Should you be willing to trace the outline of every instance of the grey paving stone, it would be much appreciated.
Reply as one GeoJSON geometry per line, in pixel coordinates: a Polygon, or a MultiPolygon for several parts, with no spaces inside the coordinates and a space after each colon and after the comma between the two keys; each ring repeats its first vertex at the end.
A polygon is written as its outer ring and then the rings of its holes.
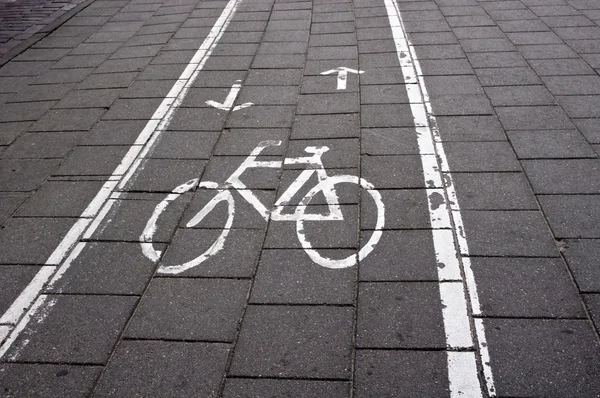
{"type": "Polygon", "coordinates": [[[463,49],[466,53],[483,52],[510,52],[515,51],[515,47],[508,39],[504,38],[489,38],[485,39],[463,39],[459,40],[460,43],[463,49]]]}
{"type": "Polygon", "coordinates": [[[431,396],[442,397],[449,396],[447,376],[447,354],[441,351],[380,350],[359,350],[356,355],[355,397],[387,396],[397,396],[400,391],[403,396],[431,396]]]}
{"type": "Polygon", "coordinates": [[[125,332],[126,337],[150,339],[191,340],[230,342],[234,340],[239,322],[243,313],[245,301],[250,285],[250,281],[218,279],[157,278],[151,282],[125,332]]]}
{"type": "Polygon", "coordinates": [[[125,341],[120,344],[98,384],[95,391],[95,395],[106,397],[159,395],[166,396],[173,394],[179,397],[217,397],[219,386],[226,367],[229,346],[224,344],[214,344],[162,341],[125,341]]]}
{"type": "Polygon", "coordinates": [[[152,158],[144,160],[139,170],[125,186],[123,191],[152,192],[170,192],[175,188],[186,181],[199,177],[203,172],[206,164],[206,160],[186,159],[157,159],[152,158]]]}
{"type": "Polygon", "coordinates": [[[587,307],[596,328],[596,330],[600,330],[600,295],[596,294],[592,295],[584,295],[584,301],[587,307]]]}
{"type": "Polygon", "coordinates": [[[408,188],[425,188],[425,183],[423,180],[421,161],[420,156],[407,155],[402,156],[370,156],[361,158],[362,177],[374,185],[376,189],[385,188],[393,188],[397,189],[408,188]]]}
{"type": "MultiPolygon", "coordinates": [[[[198,266],[189,269],[179,275],[186,276],[240,278],[249,278],[254,275],[264,238],[264,227],[262,231],[258,229],[231,229],[228,234],[222,251],[217,254],[206,259],[198,266]]],[[[226,219],[222,218],[220,227],[209,229],[178,229],[160,264],[166,266],[180,265],[193,259],[207,251],[223,232],[222,228],[226,219]]]]}
{"type": "MultiPolygon", "coordinates": [[[[4,265],[0,267],[0,287],[2,290],[2,295],[0,295],[0,311],[4,314],[9,308],[14,301],[28,285],[40,269],[41,267],[34,266],[14,265],[4,265]]],[[[2,379],[2,372],[0,369],[0,384],[2,379]]]]}
{"type": "MultiPolygon", "coordinates": [[[[320,76],[321,73],[341,66],[342,65],[348,68],[358,70],[358,60],[345,60],[341,61],[337,60],[307,60],[305,64],[304,73],[305,76],[320,76]]],[[[352,80],[352,76],[350,76],[350,80],[352,80]]]]}
{"type": "Polygon", "coordinates": [[[337,60],[356,59],[358,56],[357,46],[337,46],[335,47],[309,47],[307,54],[307,59],[314,60],[337,60]]]}
{"type": "MultiPolygon", "coordinates": [[[[234,70],[244,71],[248,70],[253,60],[253,56],[211,56],[206,62],[203,69],[207,70],[224,71],[236,71],[234,70]]],[[[176,57],[167,54],[167,58],[163,63],[172,63],[172,58],[176,57]]],[[[184,62],[191,58],[194,51],[191,51],[189,57],[183,57],[179,59],[184,62]]],[[[159,63],[155,57],[152,63],[159,63]]],[[[182,51],[176,51],[175,54],[178,54],[182,51]]]]}
{"type": "MultiPolygon", "coordinates": [[[[224,183],[239,167],[246,157],[236,156],[221,156],[217,157],[213,157],[209,162],[207,166],[206,171],[202,176],[202,181],[207,181],[216,182],[220,184],[224,183]]],[[[273,168],[250,168],[245,171],[239,179],[245,184],[248,189],[276,189],[279,183],[279,176],[282,170],[273,168]]],[[[259,156],[258,161],[280,161],[281,157],[273,157],[259,156]]]]}
{"type": "Polygon", "coordinates": [[[115,52],[123,43],[82,43],[70,52],[69,55],[86,55],[107,54],[111,54],[115,52]]]}
{"type": "Polygon", "coordinates": [[[332,46],[353,46],[357,45],[356,35],[351,33],[340,33],[338,34],[334,34],[312,35],[309,40],[309,46],[313,47],[332,46]]]}
{"type": "Polygon", "coordinates": [[[248,75],[244,82],[244,86],[254,86],[277,85],[282,85],[299,86],[302,78],[302,69],[251,69],[248,73],[248,75]]]}
{"type": "Polygon", "coordinates": [[[288,69],[303,68],[305,60],[305,55],[301,54],[288,54],[284,55],[280,54],[270,54],[268,55],[259,55],[255,56],[252,64],[252,68],[259,69],[288,69]]]}
{"type": "Polygon", "coordinates": [[[22,62],[14,61],[9,63],[4,64],[0,70],[0,76],[37,76],[48,70],[55,62],[50,61],[32,62],[22,62]]]}
{"type": "Polygon", "coordinates": [[[530,64],[534,71],[540,76],[556,76],[591,75],[595,74],[594,70],[585,62],[580,59],[558,59],[554,60],[550,59],[544,60],[531,60],[530,64]]]}
{"type": "Polygon", "coordinates": [[[99,146],[110,145],[129,145],[133,144],[148,121],[140,120],[133,120],[131,121],[101,121],[95,124],[93,128],[81,139],[80,144],[82,145],[99,146]]]}
{"type": "Polygon", "coordinates": [[[70,49],[58,48],[52,49],[29,49],[19,55],[14,59],[17,61],[57,61],[71,51],[70,49]]]}
{"type": "Polygon", "coordinates": [[[230,372],[232,375],[307,378],[326,378],[345,379],[350,378],[352,335],[352,309],[341,307],[309,306],[249,306],[242,325],[230,372]],[[267,345],[270,350],[264,350],[267,345]]]}
{"type": "Polygon", "coordinates": [[[564,129],[570,129],[574,126],[562,109],[557,106],[524,106],[522,107],[497,107],[495,110],[501,122],[506,130],[541,130],[564,129]]]}
{"type": "Polygon", "coordinates": [[[111,105],[117,98],[122,90],[118,89],[101,89],[97,90],[77,90],[71,91],[60,101],[54,106],[55,109],[60,108],[109,108],[111,105]]]}
{"type": "Polygon", "coordinates": [[[37,189],[49,176],[56,168],[60,162],[59,160],[47,159],[0,159],[0,191],[31,191],[37,189]]]}
{"type": "Polygon", "coordinates": [[[0,225],[2,225],[22,204],[25,201],[30,197],[27,193],[0,193],[0,225]]]}
{"type": "Polygon", "coordinates": [[[22,159],[40,159],[61,158],[65,157],[68,153],[81,139],[85,133],[83,132],[58,132],[54,133],[26,133],[22,135],[5,151],[1,155],[2,158],[22,159]]]}
{"type": "Polygon", "coordinates": [[[507,140],[503,128],[496,117],[490,116],[456,116],[446,117],[442,116],[437,118],[438,125],[441,137],[443,141],[498,141],[507,140]]]}
{"type": "MultiPolygon", "coordinates": [[[[148,220],[151,216],[157,205],[164,197],[160,194],[159,199],[154,195],[152,200],[117,200],[108,213],[105,219],[105,223],[92,234],[90,240],[126,242],[134,242],[138,243],[148,220]]],[[[177,223],[186,205],[191,198],[187,195],[182,195],[178,200],[170,203],[166,210],[161,214],[158,220],[157,230],[153,237],[153,242],[170,242],[177,225],[177,223]]]]}
{"type": "Polygon", "coordinates": [[[526,67],[529,65],[522,56],[517,52],[479,52],[477,53],[469,53],[468,58],[471,64],[475,68],[497,68],[502,67],[506,68],[513,67],[526,67]]]}
{"type": "Polygon", "coordinates": [[[493,106],[522,106],[545,105],[555,105],[555,100],[551,93],[542,85],[536,86],[528,86],[511,86],[485,87],[485,91],[493,106]]]}
{"type": "Polygon", "coordinates": [[[161,135],[154,148],[148,155],[148,158],[175,159],[209,159],[220,133],[215,132],[174,131],[169,131],[161,135]]]}
{"type": "Polygon", "coordinates": [[[445,150],[448,157],[449,165],[450,170],[454,172],[486,172],[509,171],[520,171],[521,168],[510,145],[506,142],[453,142],[445,144],[445,150]]]}
{"type": "Polygon", "coordinates": [[[471,262],[477,285],[478,293],[484,316],[490,317],[585,318],[585,313],[577,289],[573,283],[563,261],[559,259],[527,258],[496,258],[474,257],[471,262]]]}
{"type": "Polygon", "coordinates": [[[103,120],[121,120],[142,119],[149,120],[163,100],[155,97],[150,99],[117,99],[107,112],[102,117],[103,120]]]}
{"type": "Polygon", "coordinates": [[[96,366],[57,365],[51,364],[25,364],[5,363],[0,366],[0,387],[4,397],[19,397],[28,395],[32,396],[47,397],[55,396],[86,397],[91,394],[95,382],[102,371],[102,367],[96,366]]]}
{"type": "Polygon", "coordinates": [[[484,92],[480,84],[475,76],[431,76],[425,79],[429,93],[433,96],[442,95],[450,95],[483,94],[484,92]]]}
{"type": "Polygon", "coordinates": [[[88,131],[92,126],[104,113],[106,109],[100,108],[87,108],[85,109],[70,109],[50,110],[36,122],[33,126],[29,128],[29,131],[88,131]]]}
{"type": "MultiPolygon", "coordinates": [[[[315,264],[303,250],[265,250],[261,256],[250,299],[250,303],[297,304],[353,304],[356,286],[355,287],[356,272],[355,268],[337,269],[329,269],[315,264]]],[[[350,251],[338,251],[338,253],[330,252],[328,258],[342,259],[348,256],[357,256],[350,251]]]]}
{"type": "Polygon", "coordinates": [[[582,292],[600,292],[600,268],[597,267],[596,260],[600,252],[599,240],[588,239],[574,240],[565,240],[565,247],[563,251],[568,264],[579,289],[582,292]]]}
{"type": "Polygon", "coordinates": [[[261,42],[296,42],[307,41],[309,37],[309,29],[303,30],[295,30],[283,31],[281,30],[277,31],[273,30],[264,32],[264,35],[261,42]]]}
{"type": "MultiPolygon", "coordinates": [[[[289,142],[286,157],[291,158],[311,156],[305,149],[310,146],[323,147],[329,148],[322,156],[322,161],[326,168],[357,168],[359,165],[359,155],[360,147],[358,139],[347,138],[349,139],[315,140],[293,140],[289,142]]],[[[295,165],[285,165],[286,168],[301,169],[306,169],[306,165],[295,165]]]]}
{"type": "Polygon", "coordinates": [[[169,127],[170,130],[175,131],[220,131],[223,127],[227,116],[227,112],[210,107],[201,109],[195,108],[178,108],[169,127]]]}
{"type": "Polygon", "coordinates": [[[337,138],[358,137],[360,134],[359,119],[358,114],[334,114],[330,115],[299,115],[295,118],[292,130],[291,137],[293,139],[328,138],[337,138]]]}
{"type": "Polygon", "coordinates": [[[258,396],[265,394],[277,398],[301,396],[307,398],[318,398],[324,396],[335,398],[343,398],[348,396],[350,387],[348,383],[341,381],[298,380],[275,379],[227,378],[223,395],[223,397],[230,398],[239,398],[253,396],[258,396]]]}
{"type": "Polygon", "coordinates": [[[61,100],[74,86],[73,84],[52,84],[50,85],[34,85],[28,86],[17,93],[11,95],[9,102],[22,102],[45,101],[61,100]]]}
{"type": "Polygon", "coordinates": [[[29,324],[12,346],[8,356],[12,361],[41,362],[53,362],[77,364],[105,364],[137,301],[137,297],[115,296],[55,296],[51,295],[46,299],[54,303],[42,321],[29,324]]]}
{"type": "Polygon", "coordinates": [[[298,88],[290,85],[280,86],[268,85],[270,86],[251,86],[243,87],[236,102],[242,105],[242,103],[251,102],[257,105],[295,105],[298,100],[298,88]]]}
{"type": "Polygon", "coordinates": [[[597,195],[546,195],[538,197],[549,224],[554,234],[558,238],[600,238],[600,227],[597,221],[600,216],[600,207],[597,195]]]}
{"type": "Polygon", "coordinates": [[[446,60],[424,60],[420,62],[423,75],[425,76],[448,75],[471,75],[475,73],[467,59],[448,59],[446,60]]]}
{"type": "Polygon", "coordinates": [[[521,86],[526,85],[534,85],[541,84],[541,81],[535,72],[530,68],[511,67],[509,68],[494,68],[476,69],[476,73],[482,86],[508,86],[517,85],[521,86]]]}
{"type": "Polygon", "coordinates": [[[405,80],[400,68],[396,67],[389,67],[385,68],[378,68],[369,70],[368,73],[362,74],[360,78],[360,82],[361,86],[370,85],[394,85],[405,84],[405,80]]]}
{"type": "Polygon", "coordinates": [[[361,144],[361,153],[368,155],[398,155],[415,154],[419,153],[416,137],[416,131],[412,128],[380,128],[378,129],[362,129],[361,134],[362,141],[361,144]]]}
{"type": "Polygon", "coordinates": [[[262,43],[259,48],[257,54],[265,55],[270,54],[307,54],[308,44],[305,40],[302,42],[270,42],[262,43]]]}
{"type": "Polygon", "coordinates": [[[16,214],[18,217],[78,217],[88,205],[103,185],[103,181],[49,181],[44,184],[24,205],[20,207],[16,214]]]}
{"type": "Polygon", "coordinates": [[[534,210],[538,208],[535,198],[523,173],[479,173],[453,173],[452,176],[458,195],[460,207],[465,210],[534,210]]]}
{"type": "Polygon", "coordinates": [[[600,193],[600,161],[597,159],[554,159],[550,160],[523,160],[522,164],[536,194],[596,194],[600,193]]]}
{"type": "Polygon", "coordinates": [[[94,147],[78,146],[70,153],[57,170],[52,173],[55,175],[111,175],[129,148],[120,146],[110,146],[94,147]]]}
{"type": "Polygon", "coordinates": [[[548,230],[547,224],[540,212],[534,211],[462,211],[466,237],[469,244],[469,253],[474,256],[510,256],[533,257],[556,257],[558,253],[554,240],[548,230]]]}
{"type": "MultiPolygon", "coordinates": [[[[178,79],[184,69],[186,65],[184,64],[173,64],[171,65],[149,65],[136,77],[134,72],[132,79],[136,78],[136,81],[149,80],[174,80],[178,79]]],[[[195,83],[198,87],[198,82],[203,80],[201,76],[199,80],[198,78],[195,83]]],[[[122,87],[128,87],[131,82],[130,81],[122,87]]],[[[240,72],[235,72],[227,71],[229,72],[222,72],[230,74],[240,72]]],[[[203,75],[214,71],[207,72],[206,71],[203,75]]]]}
{"type": "MultiPolygon", "coordinates": [[[[340,205],[343,220],[309,221],[304,221],[303,226],[306,240],[310,242],[313,248],[318,249],[355,249],[358,245],[359,241],[358,232],[359,228],[358,209],[358,205],[340,205]]],[[[301,245],[298,239],[297,226],[295,222],[285,221],[283,222],[273,222],[269,224],[266,238],[264,246],[266,248],[300,249],[301,245]]],[[[327,206],[317,205],[307,207],[306,214],[317,214],[324,215],[329,214],[329,210],[327,206]]]]}
{"type": "Polygon", "coordinates": [[[7,145],[11,144],[14,140],[32,124],[32,122],[10,122],[6,123],[0,123],[0,145],[7,145]]]}
{"type": "MultiPolygon", "coordinates": [[[[311,30],[311,34],[317,34],[340,33],[350,33],[355,32],[355,25],[351,22],[333,22],[329,23],[323,23],[313,24],[310,26],[311,30]]],[[[358,36],[358,31],[357,33],[358,39],[361,40],[371,36],[363,33],[361,36],[358,36]]]]}
{"type": "Polygon", "coordinates": [[[0,122],[10,122],[33,121],[37,120],[49,110],[54,104],[55,102],[45,101],[43,102],[13,103],[5,104],[0,109],[0,122]]]}
{"type": "Polygon", "coordinates": [[[380,104],[403,103],[407,103],[409,102],[407,93],[404,85],[393,85],[365,85],[361,87],[361,104],[380,104]]]}
{"type": "Polygon", "coordinates": [[[435,115],[444,116],[455,116],[478,115],[492,115],[493,111],[488,98],[482,94],[470,94],[468,95],[444,95],[436,96],[432,99],[432,103],[435,115]]]}
{"type": "MultiPolygon", "coordinates": [[[[82,294],[138,295],[142,295],[154,272],[156,265],[144,256],[138,243],[110,242],[92,242],[87,244],[83,250],[71,264],[62,277],[55,283],[46,289],[51,293],[82,294]]],[[[160,250],[164,248],[162,244],[157,246],[160,250]]]]}
{"type": "MultiPolygon", "coordinates": [[[[427,201],[427,195],[425,190],[409,189],[400,190],[396,189],[388,189],[380,191],[385,208],[385,229],[425,229],[430,228],[430,222],[428,209],[426,205],[427,201]]],[[[368,193],[361,190],[361,229],[373,229],[376,224],[376,210],[368,193]]]]}
{"type": "Polygon", "coordinates": [[[257,106],[259,105],[241,109],[233,113],[226,123],[226,127],[233,128],[272,128],[291,127],[294,116],[294,106],[257,106]]]}
{"type": "Polygon", "coordinates": [[[388,282],[384,283],[361,283],[359,288],[358,299],[357,332],[357,346],[361,348],[445,348],[446,344],[442,314],[442,306],[439,295],[439,287],[437,282],[414,282],[410,283],[388,282]]]}
{"type": "Polygon", "coordinates": [[[290,134],[290,129],[273,128],[275,129],[227,129],[222,132],[213,153],[216,156],[230,155],[245,156],[249,155],[254,148],[262,141],[269,140],[282,141],[282,145],[267,147],[261,154],[272,156],[284,155],[286,150],[288,137],[290,134]]]}
{"type": "Polygon", "coordinates": [[[559,320],[487,319],[485,323],[491,360],[490,365],[494,371],[494,378],[497,394],[501,396],[519,396],[538,395],[579,396],[594,395],[600,387],[599,382],[600,367],[599,346],[591,326],[587,321],[569,320],[559,320]]]}
{"type": "Polygon", "coordinates": [[[135,72],[121,72],[119,73],[93,74],[82,81],[77,87],[79,89],[91,89],[114,88],[127,88],[139,73],[135,72]]]}
{"type": "Polygon", "coordinates": [[[330,114],[341,113],[343,114],[359,112],[360,109],[358,93],[337,93],[335,94],[310,94],[300,95],[298,98],[298,105],[296,111],[297,114],[330,114]]]}
{"type": "Polygon", "coordinates": [[[361,108],[361,127],[366,128],[404,127],[410,127],[414,126],[414,119],[409,105],[401,104],[381,104],[379,105],[363,105],[361,108]]]}
{"type": "MultiPolygon", "coordinates": [[[[381,238],[374,250],[364,259],[359,263],[359,275],[360,281],[438,281],[435,254],[430,230],[388,230],[383,233],[381,238]],[[416,268],[415,264],[420,264],[416,268]]],[[[361,236],[361,243],[370,238],[373,231],[362,231],[361,236]]]]}
{"type": "Polygon", "coordinates": [[[546,45],[521,45],[518,49],[522,56],[528,60],[539,59],[552,59],[573,58],[577,58],[577,53],[570,47],[564,44],[550,44],[546,45]]]}
{"type": "Polygon", "coordinates": [[[458,39],[464,39],[487,38],[502,38],[506,37],[504,33],[496,26],[472,26],[468,27],[457,27],[453,29],[453,33],[455,34],[458,39]]]}
{"type": "MultiPolygon", "coordinates": [[[[114,59],[107,60],[95,69],[95,73],[107,73],[130,72],[138,72],[142,71],[151,60],[153,58],[147,57],[143,58],[114,59]]],[[[136,48],[135,46],[130,48],[136,48]]]]}
{"type": "Polygon", "coordinates": [[[580,119],[578,120],[574,120],[575,124],[579,130],[590,143],[595,144],[600,143],[600,129],[598,128],[600,120],[596,119],[580,119]]]}
{"type": "MultiPolygon", "coordinates": [[[[121,98],[164,98],[169,92],[173,85],[173,82],[167,80],[151,81],[138,81],[136,80],[125,90],[118,96],[121,98]]],[[[189,94],[185,97],[188,98],[189,94]]]]}
{"type": "Polygon", "coordinates": [[[600,95],[586,95],[584,96],[560,96],[556,97],[559,104],[565,111],[570,118],[596,118],[600,117],[600,113],[599,109],[600,103],[600,95]]]}
{"type": "Polygon", "coordinates": [[[549,76],[541,78],[542,79],[550,91],[555,95],[593,95],[600,94],[600,77],[596,76],[549,76]]]}

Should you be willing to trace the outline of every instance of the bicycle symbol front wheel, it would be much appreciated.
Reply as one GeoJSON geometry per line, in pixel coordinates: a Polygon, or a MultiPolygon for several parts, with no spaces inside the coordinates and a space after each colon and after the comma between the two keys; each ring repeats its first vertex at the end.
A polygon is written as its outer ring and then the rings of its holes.
{"type": "Polygon", "coordinates": [[[348,268],[353,266],[366,257],[374,248],[381,238],[384,221],[385,208],[380,193],[374,189],[374,186],[365,180],[356,176],[346,175],[333,176],[321,181],[313,188],[309,191],[301,201],[302,206],[299,207],[300,219],[296,221],[296,230],[298,238],[302,247],[314,262],[324,267],[334,269],[348,268]],[[359,251],[358,255],[352,255],[342,259],[332,259],[321,255],[312,245],[306,237],[305,233],[304,222],[301,218],[304,214],[306,207],[315,195],[321,191],[334,189],[335,184],[339,183],[351,183],[356,184],[368,192],[376,205],[377,213],[376,224],[373,233],[369,239],[359,251]]]}

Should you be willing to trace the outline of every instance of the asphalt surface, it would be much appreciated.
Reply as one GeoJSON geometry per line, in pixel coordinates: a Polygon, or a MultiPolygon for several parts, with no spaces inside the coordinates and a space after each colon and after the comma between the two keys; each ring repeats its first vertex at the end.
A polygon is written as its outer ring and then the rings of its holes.
{"type": "MultiPolygon", "coordinates": [[[[283,0],[94,0],[0,67],[0,397],[443,397],[599,397],[600,390],[600,2],[593,0],[436,0],[432,1],[346,0],[287,1],[283,0]]],[[[23,18],[36,17],[23,3],[23,18]]]]}

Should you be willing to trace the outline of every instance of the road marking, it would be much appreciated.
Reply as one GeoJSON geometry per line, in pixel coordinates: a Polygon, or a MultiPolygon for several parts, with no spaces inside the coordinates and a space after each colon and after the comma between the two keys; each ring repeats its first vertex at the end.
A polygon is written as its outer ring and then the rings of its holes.
{"type": "Polygon", "coordinates": [[[344,67],[339,67],[334,69],[319,73],[322,75],[327,75],[337,73],[337,90],[345,90],[347,86],[347,77],[348,73],[361,74],[365,72],[361,70],[355,70],[350,68],[344,67]]]}
{"type": "Polygon", "coordinates": [[[454,240],[459,244],[460,254],[468,255],[468,247],[464,232],[461,214],[444,150],[416,53],[406,34],[400,11],[394,0],[384,0],[402,73],[405,81],[412,114],[416,128],[425,181],[427,188],[441,188],[433,201],[430,193],[428,202],[431,222],[433,230],[432,234],[438,268],[438,278],[440,282],[440,297],[444,306],[443,315],[448,353],[448,373],[451,397],[482,397],[484,388],[490,397],[495,396],[494,382],[489,362],[486,339],[482,321],[475,318],[474,340],[467,308],[470,304],[474,314],[481,314],[475,280],[473,276],[468,257],[460,257],[454,240]],[[483,383],[479,381],[475,348],[477,343],[485,379],[483,383]],[[441,232],[446,216],[441,216],[444,211],[452,222],[451,235],[441,232]],[[465,276],[464,281],[460,272],[460,258],[465,276]]]}
{"type": "MultiPolygon", "coordinates": [[[[116,201],[109,200],[115,189],[124,187],[140,166],[142,161],[158,138],[168,127],[176,111],[207,61],[234,15],[237,8],[243,0],[230,0],[208,35],[169,92],[158,107],[118,166],[57,247],[50,256],[43,267],[2,316],[2,322],[11,325],[12,330],[0,348],[0,358],[2,358],[28,323],[36,314],[40,306],[44,305],[46,296],[40,294],[55,272],[58,276],[62,275],[77,255],[87,244],[83,241],[78,245],[75,257],[69,256],[69,261],[64,261],[62,266],[57,267],[81,238],[91,236],[116,201]]],[[[55,278],[51,282],[55,282],[59,279],[55,278]]]]}
{"type": "MultiPolygon", "coordinates": [[[[233,85],[223,104],[212,100],[209,100],[205,102],[208,105],[224,111],[229,111],[232,107],[239,92],[241,88],[241,81],[237,80],[233,85]]],[[[254,105],[251,101],[246,103],[242,104],[233,107],[234,112],[238,110],[246,108],[254,105]]]]}
{"type": "MultiPolygon", "coordinates": [[[[200,264],[223,249],[235,215],[234,197],[231,192],[235,190],[267,221],[295,221],[297,236],[302,247],[310,258],[318,265],[332,269],[347,268],[355,265],[372,251],[381,238],[384,222],[385,207],[380,194],[369,182],[356,176],[342,175],[328,176],[321,159],[323,154],[330,149],[326,146],[307,146],[304,151],[313,155],[294,158],[287,158],[283,161],[263,161],[255,160],[266,147],[281,145],[281,141],[261,141],[250,154],[223,184],[207,181],[200,183],[199,187],[217,191],[215,195],[185,226],[188,228],[194,227],[212,211],[217,204],[226,201],[228,205],[228,216],[220,235],[216,240],[205,252],[182,264],[172,265],[161,264],[158,273],[177,274],[200,264]],[[377,221],[371,237],[356,254],[343,259],[334,259],[322,256],[318,251],[314,249],[305,234],[304,221],[343,221],[344,219],[335,188],[336,183],[353,183],[366,190],[374,201],[377,211],[377,221]],[[281,168],[285,164],[303,164],[307,166],[281,195],[274,205],[273,209],[268,209],[252,191],[246,187],[240,178],[247,169],[258,168],[281,168]],[[310,213],[305,212],[313,197],[321,192],[325,198],[328,208],[326,214],[310,213]],[[298,205],[291,205],[292,200],[305,184],[309,182],[314,173],[317,177],[318,183],[303,196],[298,205]],[[292,214],[284,214],[283,209],[296,208],[292,214]]],[[[166,209],[169,204],[198,184],[198,180],[190,180],[177,187],[158,204],[147,222],[140,239],[143,254],[154,263],[160,259],[161,252],[153,248],[153,236],[156,231],[158,218],[166,209]]]]}

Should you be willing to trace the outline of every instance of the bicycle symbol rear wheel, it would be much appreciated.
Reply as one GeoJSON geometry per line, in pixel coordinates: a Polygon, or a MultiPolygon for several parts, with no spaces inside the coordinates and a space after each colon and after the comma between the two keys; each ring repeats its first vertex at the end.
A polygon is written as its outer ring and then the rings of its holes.
{"type": "Polygon", "coordinates": [[[299,207],[300,216],[304,215],[306,207],[316,194],[326,189],[333,189],[335,184],[342,183],[351,183],[356,184],[368,192],[375,203],[377,210],[376,224],[373,233],[369,239],[359,251],[357,255],[352,255],[342,259],[333,259],[322,256],[313,246],[306,237],[304,225],[304,221],[300,220],[296,221],[296,231],[302,247],[314,262],[324,267],[334,269],[348,268],[353,266],[370,254],[380,239],[384,225],[384,214],[385,210],[381,195],[378,191],[374,189],[374,186],[365,180],[356,176],[346,175],[336,175],[328,178],[320,182],[306,194],[300,203],[304,206],[299,207]]]}

